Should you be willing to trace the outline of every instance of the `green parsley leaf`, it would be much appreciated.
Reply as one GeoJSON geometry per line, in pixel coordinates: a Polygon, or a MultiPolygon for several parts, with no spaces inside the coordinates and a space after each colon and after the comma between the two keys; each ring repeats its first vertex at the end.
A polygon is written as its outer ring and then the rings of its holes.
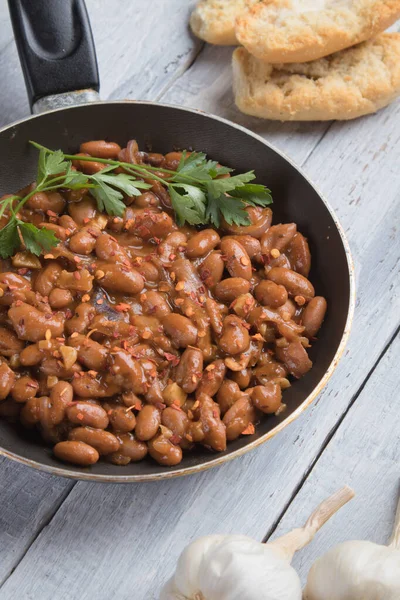
{"type": "Polygon", "coordinates": [[[207,188],[208,194],[214,197],[218,198],[221,194],[230,192],[245,185],[247,182],[252,181],[255,177],[254,172],[250,170],[250,172],[243,174],[236,175],[228,178],[219,179],[215,179],[205,184],[207,188]]]}
{"type": "MultiPolygon", "coordinates": [[[[180,227],[186,222],[192,225],[195,225],[204,223],[204,204],[200,213],[199,206],[200,196],[195,197],[194,195],[190,193],[183,195],[173,187],[169,188],[172,205],[174,209],[177,223],[180,227]]],[[[186,186],[187,189],[193,186],[186,186]]],[[[178,188],[182,188],[181,184],[178,188]]]]}
{"type": "Polygon", "coordinates": [[[40,229],[35,226],[31,223],[27,223],[19,221],[18,226],[27,250],[35,255],[39,256],[43,249],[47,251],[59,244],[59,239],[55,236],[53,231],[44,228],[40,229]]]}
{"type": "Polygon", "coordinates": [[[17,223],[15,219],[11,219],[7,225],[0,230],[0,256],[3,258],[7,258],[13,255],[15,250],[19,247],[20,243],[18,232],[17,223]]]}
{"type": "Polygon", "coordinates": [[[90,193],[96,200],[99,211],[105,211],[108,215],[122,216],[127,206],[122,202],[123,196],[120,192],[112,188],[95,175],[96,176],[92,176],[92,180],[96,181],[97,185],[96,187],[90,189],[90,193]]]}
{"type": "Polygon", "coordinates": [[[100,171],[97,175],[93,176],[93,178],[101,179],[103,181],[107,184],[116,188],[122,191],[129,196],[139,196],[143,192],[139,191],[145,189],[151,189],[151,184],[146,183],[143,181],[136,179],[131,175],[126,174],[122,173],[115,175],[110,175],[104,174],[104,171],[100,171]]]}
{"type": "Polygon", "coordinates": [[[200,217],[204,219],[205,215],[206,201],[206,196],[204,192],[199,188],[192,185],[180,183],[181,184],[176,184],[172,187],[170,189],[180,190],[183,190],[187,193],[183,195],[179,192],[186,200],[196,211],[200,217]]]}
{"type": "Polygon", "coordinates": [[[229,192],[230,196],[244,200],[248,204],[255,206],[267,206],[273,202],[270,190],[264,186],[259,184],[246,184],[242,186],[229,192]]]}
{"type": "Polygon", "coordinates": [[[227,223],[231,225],[234,224],[240,226],[245,225],[245,226],[250,224],[250,220],[249,216],[245,210],[245,205],[240,201],[225,195],[215,196],[209,194],[206,212],[206,217],[214,226],[219,227],[220,225],[222,215],[227,223]]]}
{"type": "Polygon", "coordinates": [[[71,189],[80,189],[88,185],[89,179],[84,173],[77,171],[69,170],[65,176],[65,180],[63,184],[66,188],[71,189]]]}

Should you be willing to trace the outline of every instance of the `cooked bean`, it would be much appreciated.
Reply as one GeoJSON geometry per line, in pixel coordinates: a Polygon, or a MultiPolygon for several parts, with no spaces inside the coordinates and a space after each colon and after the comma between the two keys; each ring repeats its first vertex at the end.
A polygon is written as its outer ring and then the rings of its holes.
{"type": "Polygon", "coordinates": [[[222,333],[223,319],[227,312],[226,307],[218,303],[214,300],[207,297],[205,305],[207,314],[210,320],[210,324],[214,332],[218,335],[222,333]]]}
{"type": "Polygon", "coordinates": [[[115,435],[107,431],[85,426],[83,427],[78,427],[71,430],[68,435],[68,439],[71,441],[77,441],[85,443],[96,449],[100,455],[106,455],[118,451],[120,447],[120,443],[115,435]]]}
{"type": "Polygon", "coordinates": [[[238,371],[234,371],[230,373],[230,377],[239,387],[241,390],[248,388],[250,384],[252,373],[251,369],[249,368],[245,368],[238,371]]]}
{"type": "Polygon", "coordinates": [[[312,361],[310,360],[306,350],[299,341],[293,341],[285,347],[277,347],[276,352],[277,358],[283,362],[287,368],[290,374],[297,378],[299,378],[306,374],[312,367],[312,361]]]}
{"type": "Polygon", "coordinates": [[[202,394],[205,394],[211,397],[215,396],[220,388],[224,379],[227,370],[224,361],[219,359],[208,365],[203,372],[202,377],[196,391],[196,397],[198,397],[202,394]]]}
{"type": "Polygon", "coordinates": [[[36,395],[39,389],[39,385],[36,380],[28,376],[21,376],[15,383],[12,389],[11,394],[13,398],[16,402],[21,403],[25,402],[36,395]]]}
{"type": "Polygon", "coordinates": [[[110,424],[114,431],[118,432],[125,433],[132,431],[136,426],[136,418],[134,414],[130,409],[123,406],[117,406],[108,411],[110,424]]]}
{"type": "Polygon", "coordinates": [[[287,377],[288,371],[284,365],[273,358],[267,353],[263,353],[259,362],[255,369],[253,369],[253,374],[254,378],[259,384],[264,385],[270,381],[273,380],[287,377]]]}
{"type": "Polygon", "coordinates": [[[139,208],[156,207],[160,206],[160,200],[153,192],[149,191],[145,192],[139,196],[134,197],[135,206],[139,208]]]}
{"type": "Polygon", "coordinates": [[[143,278],[147,282],[157,282],[159,278],[159,273],[158,269],[154,263],[150,262],[142,262],[138,268],[138,271],[143,278]]]}
{"type": "Polygon", "coordinates": [[[309,302],[302,313],[301,318],[302,325],[304,326],[304,335],[310,338],[315,336],[319,330],[324,320],[327,308],[327,304],[326,299],[320,296],[316,296],[309,302]]]}
{"type": "Polygon", "coordinates": [[[52,337],[58,337],[62,335],[64,327],[64,318],[62,314],[43,313],[37,309],[21,301],[20,305],[11,307],[7,313],[17,334],[20,339],[34,342],[45,339],[46,331],[50,330],[52,337]]]}
{"type": "Polygon", "coordinates": [[[165,155],[164,159],[165,161],[163,167],[170,170],[175,170],[177,169],[179,164],[182,157],[182,152],[170,152],[165,155]]]}
{"type": "Polygon", "coordinates": [[[228,354],[237,354],[245,351],[249,347],[250,339],[248,331],[244,325],[242,319],[241,319],[235,315],[228,315],[224,320],[222,334],[218,342],[219,347],[228,354]]]}
{"type": "Polygon", "coordinates": [[[49,303],[52,308],[56,310],[64,308],[70,305],[73,300],[73,296],[69,290],[64,290],[60,288],[53,288],[49,295],[49,303]]]}
{"type": "Polygon", "coordinates": [[[177,367],[175,376],[176,382],[183,390],[185,392],[189,394],[194,392],[199,384],[202,375],[203,365],[203,353],[197,348],[188,347],[182,354],[178,367],[177,367]]]}
{"type": "MultiPolygon", "coordinates": [[[[74,234],[77,230],[77,225],[73,219],[68,215],[63,214],[65,215],[60,216],[58,220],[59,225],[60,225],[70,232],[70,234],[74,234]]],[[[77,191],[81,192],[81,190],[74,190],[77,191]]]]}
{"type": "Polygon", "coordinates": [[[93,277],[87,269],[83,268],[82,269],[71,272],[64,270],[62,270],[57,282],[57,286],[62,289],[66,289],[72,291],[87,293],[91,291],[93,286],[93,277]]]}
{"type": "Polygon", "coordinates": [[[162,321],[165,332],[171,337],[175,345],[180,348],[185,348],[190,345],[194,345],[196,343],[198,330],[188,318],[176,313],[172,313],[165,316],[162,321]]]}
{"type": "Polygon", "coordinates": [[[180,463],[182,459],[182,451],[180,447],[175,445],[167,438],[162,433],[148,442],[148,447],[150,455],[161,465],[168,466],[174,466],[180,463]]]}
{"type": "Polygon", "coordinates": [[[106,369],[109,352],[103,345],[83,335],[77,335],[77,336],[69,338],[68,342],[69,346],[76,349],[79,362],[87,368],[98,372],[102,372],[106,369]]]}
{"type": "Polygon", "coordinates": [[[220,410],[219,405],[206,395],[202,394],[200,401],[200,420],[202,431],[204,435],[203,442],[206,445],[217,451],[224,451],[226,448],[226,429],[224,424],[220,418],[220,410]]]}
{"type": "Polygon", "coordinates": [[[174,436],[174,443],[178,443],[181,444],[184,437],[188,431],[189,423],[189,419],[185,412],[174,407],[167,407],[162,411],[161,420],[162,424],[166,427],[171,430],[174,436]]]}
{"type": "Polygon", "coordinates": [[[293,223],[288,224],[280,224],[270,227],[264,234],[261,239],[261,250],[264,255],[269,255],[271,250],[275,249],[283,253],[292,240],[297,230],[297,226],[293,223]]]}
{"type": "Polygon", "coordinates": [[[226,260],[226,267],[232,278],[241,278],[249,281],[252,277],[252,268],[251,261],[244,247],[236,240],[231,237],[223,237],[220,246],[222,253],[226,260]]]}
{"type": "Polygon", "coordinates": [[[219,406],[222,414],[225,414],[227,411],[235,402],[241,395],[241,391],[237,383],[230,379],[225,379],[222,383],[216,397],[219,406]]]}
{"type": "Polygon", "coordinates": [[[134,295],[142,291],[144,284],[143,278],[137,270],[133,268],[123,267],[119,265],[111,263],[99,263],[99,270],[103,271],[104,275],[99,281],[100,285],[107,290],[114,292],[118,292],[126,294],[134,295]]]}
{"type": "Polygon", "coordinates": [[[288,269],[280,267],[275,267],[270,270],[267,275],[268,279],[279,285],[283,285],[291,296],[303,296],[306,300],[310,300],[315,294],[314,288],[309,280],[300,274],[288,269]]]}
{"type": "Polygon", "coordinates": [[[254,422],[256,415],[248,395],[244,394],[228,409],[223,418],[223,422],[226,427],[226,436],[228,441],[234,440],[247,428],[249,424],[254,422]]]}
{"type": "Polygon", "coordinates": [[[262,304],[269,307],[273,308],[277,308],[285,304],[288,299],[288,294],[286,289],[283,285],[279,285],[271,281],[267,280],[263,280],[255,289],[255,295],[258,301],[262,304]]]}
{"type": "Polygon", "coordinates": [[[56,444],[53,450],[56,457],[63,461],[68,462],[82,466],[89,466],[96,463],[99,459],[99,454],[95,448],[82,441],[63,441],[56,444]]]}
{"type": "Polygon", "coordinates": [[[127,390],[131,390],[136,394],[143,394],[148,388],[147,380],[145,374],[141,361],[135,358],[129,353],[123,350],[119,350],[112,353],[112,364],[110,371],[113,377],[112,381],[127,390]]]}
{"type": "Polygon", "coordinates": [[[226,236],[222,239],[227,240],[232,240],[240,244],[244,249],[251,260],[258,262],[262,262],[261,250],[260,241],[254,237],[250,235],[233,235],[229,236],[226,236]]]}
{"type": "Polygon", "coordinates": [[[258,409],[267,414],[275,413],[281,405],[282,393],[280,385],[273,382],[269,382],[262,386],[257,386],[247,391],[250,391],[250,395],[253,405],[258,409]]]}
{"type": "Polygon", "coordinates": [[[293,238],[287,249],[286,253],[289,259],[292,269],[305,277],[308,277],[311,266],[311,256],[308,243],[306,239],[299,231],[293,238]]]}
{"type": "Polygon", "coordinates": [[[97,236],[101,233],[99,229],[92,227],[94,228],[85,228],[79,231],[72,236],[69,241],[69,247],[72,252],[83,255],[88,255],[92,252],[96,245],[97,236]],[[90,232],[92,230],[95,235],[90,232]]]}
{"type": "Polygon", "coordinates": [[[222,278],[225,265],[221,252],[217,251],[211,252],[199,266],[198,269],[201,279],[210,289],[220,282],[222,278]]]}
{"type": "Polygon", "coordinates": [[[59,425],[65,418],[67,409],[73,400],[73,389],[70,383],[64,381],[60,381],[51,389],[50,396],[50,420],[52,425],[59,425]]]}
{"type": "Polygon", "coordinates": [[[138,209],[132,229],[135,234],[140,236],[143,240],[149,240],[153,238],[163,238],[174,229],[173,223],[171,217],[165,212],[161,212],[157,210],[149,209],[138,209]]]}
{"type": "Polygon", "coordinates": [[[12,399],[8,398],[0,403],[0,417],[13,420],[20,416],[21,405],[17,403],[12,399]]]}
{"type": "Polygon", "coordinates": [[[161,422],[161,417],[160,412],[155,406],[149,405],[145,405],[139,412],[136,418],[136,423],[135,434],[136,438],[142,441],[147,441],[155,436],[158,430],[159,426],[161,422]]]}
{"type": "Polygon", "coordinates": [[[24,343],[18,339],[17,335],[12,331],[4,327],[0,327],[0,354],[4,356],[10,357],[14,354],[20,353],[24,347],[24,343]]]}
{"type": "Polygon", "coordinates": [[[220,237],[216,231],[212,229],[205,229],[192,236],[187,243],[186,250],[186,254],[189,258],[193,259],[202,257],[206,255],[218,245],[220,241],[220,237]]]}
{"type": "Polygon", "coordinates": [[[159,319],[170,313],[171,313],[171,309],[163,295],[155,291],[148,291],[142,294],[140,298],[143,309],[144,312],[153,316],[159,319]]]}
{"type": "Polygon", "coordinates": [[[168,234],[164,241],[159,244],[157,248],[157,252],[161,259],[163,263],[170,263],[176,259],[176,255],[180,252],[180,248],[183,250],[186,245],[187,240],[187,236],[183,233],[178,231],[174,231],[168,234]]]}
{"type": "Polygon", "coordinates": [[[183,295],[189,295],[193,294],[197,297],[200,293],[199,290],[203,287],[202,282],[196,269],[192,262],[187,259],[180,258],[174,261],[171,266],[171,273],[174,273],[176,282],[183,282],[183,289],[179,291],[183,295]]]}
{"type": "Polygon", "coordinates": [[[76,332],[79,333],[85,333],[95,314],[95,310],[93,306],[88,303],[83,303],[78,305],[75,309],[75,313],[65,324],[66,333],[71,334],[76,332]]]}
{"type": "Polygon", "coordinates": [[[267,208],[254,207],[250,206],[245,209],[250,219],[251,223],[250,225],[246,226],[228,225],[223,219],[223,229],[234,235],[249,235],[255,238],[259,239],[271,225],[272,217],[272,213],[271,209],[267,208]]]}
{"type": "Polygon", "coordinates": [[[117,159],[118,155],[122,148],[116,143],[112,142],[108,142],[104,140],[96,140],[83,143],[80,146],[80,152],[85,153],[97,158],[110,159],[117,159]]]}
{"type": "Polygon", "coordinates": [[[34,290],[38,292],[43,296],[49,296],[51,291],[56,285],[59,277],[62,271],[61,265],[54,261],[49,261],[46,265],[37,275],[34,281],[33,286],[34,290]]]}
{"type": "Polygon", "coordinates": [[[13,370],[4,362],[0,364],[0,400],[4,400],[9,394],[14,384],[15,379],[15,375],[13,370]]]}
{"type": "Polygon", "coordinates": [[[66,204],[64,198],[57,192],[37,192],[27,201],[25,207],[34,210],[39,211],[46,212],[50,210],[57,214],[61,213],[64,209],[66,204]]]}
{"type": "Polygon", "coordinates": [[[115,263],[119,262],[125,264],[129,266],[130,262],[128,257],[126,253],[123,249],[113,237],[103,232],[101,235],[97,237],[95,247],[95,251],[98,258],[105,261],[109,263],[115,263]]]}
{"type": "Polygon", "coordinates": [[[41,406],[41,398],[34,397],[27,400],[23,405],[20,415],[22,425],[29,428],[32,427],[39,422],[40,418],[41,406]]]}
{"type": "Polygon", "coordinates": [[[231,277],[223,280],[218,283],[215,288],[215,295],[219,301],[228,304],[234,300],[240,295],[248,293],[250,290],[250,284],[247,280],[240,277],[231,277]]]}
{"type": "Polygon", "coordinates": [[[68,205],[68,211],[70,215],[76,224],[80,226],[85,225],[89,221],[95,218],[97,214],[97,206],[95,200],[89,196],[85,196],[80,202],[70,203],[68,205]]]}
{"type": "Polygon", "coordinates": [[[43,355],[39,348],[38,348],[37,344],[32,344],[25,347],[21,352],[19,358],[22,366],[32,366],[36,365],[42,361],[43,355]]]}
{"type": "Polygon", "coordinates": [[[108,425],[109,419],[105,410],[99,405],[83,401],[78,401],[71,406],[67,407],[66,414],[69,421],[74,424],[85,426],[89,426],[100,429],[105,429],[108,425]]]}
{"type": "Polygon", "coordinates": [[[119,441],[120,445],[118,452],[122,457],[128,457],[131,461],[136,462],[140,461],[147,455],[148,451],[147,444],[135,438],[133,434],[129,433],[125,433],[118,436],[119,441]]]}

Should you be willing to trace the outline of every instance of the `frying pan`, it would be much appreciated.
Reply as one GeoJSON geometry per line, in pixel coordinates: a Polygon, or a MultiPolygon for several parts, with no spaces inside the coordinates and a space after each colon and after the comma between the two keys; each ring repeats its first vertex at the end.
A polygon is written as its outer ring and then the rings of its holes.
{"type": "Polygon", "coordinates": [[[100,462],[90,468],[82,468],[57,462],[49,448],[15,424],[0,420],[0,454],[27,465],[61,476],[105,482],[130,482],[162,479],[196,472],[225,462],[244,453],[271,438],[301,414],[323,388],[336,366],[348,338],[354,307],[354,276],[349,248],[342,229],[329,205],[299,168],[289,159],[257,135],[227,120],[198,111],[167,105],[135,101],[99,102],[99,80],[94,46],[84,0],[9,0],[10,11],[29,98],[34,115],[0,130],[0,149],[1,165],[0,194],[13,192],[35,179],[37,152],[27,141],[36,140],[47,147],[71,153],[77,151],[81,142],[94,139],[110,139],[124,146],[129,139],[135,138],[141,147],[164,153],[174,149],[192,148],[206,152],[210,157],[241,172],[255,170],[258,182],[272,188],[274,200],[274,222],[295,222],[309,240],[312,256],[312,269],[310,277],[316,286],[317,293],[326,297],[329,309],[318,339],[310,353],[314,365],[311,371],[283,394],[287,410],[280,415],[264,419],[253,436],[244,436],[230,443],[225,453],[216,454],[202,448],[186,454],[178,468],[162,467],[150,459],[122,467],[100,462]]]}

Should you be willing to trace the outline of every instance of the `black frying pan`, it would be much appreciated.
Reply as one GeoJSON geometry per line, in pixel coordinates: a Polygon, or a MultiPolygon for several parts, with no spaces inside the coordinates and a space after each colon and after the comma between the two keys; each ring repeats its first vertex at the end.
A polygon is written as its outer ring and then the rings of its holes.
{"type": "Polygon", "coordinates": [[[0,149],[1,165],[0,194],[13,192],[34,180],[37,162],[37,151],[28,144],[28,140],[35,140],[51,148],[75,153],[83,140],[108,139],[124,144],[134,137],[141,147],[150,147],[159,152],[188,148],[205,151],[209,156],[241,172],[255,170],[259,182],[271,188],[274,196],[274,222],[294,221],[309,240],[313,261],[310,278],[316,286],[317,293],[327,298],[329,307],[326,320],[310,354],[315,366],[305,377],[295,383],[283,394],[287,409],[281,416],[264,419],[253,436],[242,437],[229,444],[226,453],[216,454],[203,449],[186,455],[178,468],[163,467],[150,460],[122,467],[100,462],[90,468],[80,468],[60,463],[53,456],[51,450],[13,425],[0,420],[0,453],[23,463],[59,475],[90,480],[124,482],[166,478],[196,472],[236,457],[272,437],[298,416],[318,394],[332,373],[342,353],[348,336],[354,308],[354,275],[349,249],[340,225],[326,202],[303,173],[287,158],[255,134],[226,120],[189,109],[152,103],[122,101],[69,106],[98,99],[98,73],[92,36],[83,0],[8,0],[18,48],[33,112],[54,109],[10,125],[0,131],[0,149]]]}

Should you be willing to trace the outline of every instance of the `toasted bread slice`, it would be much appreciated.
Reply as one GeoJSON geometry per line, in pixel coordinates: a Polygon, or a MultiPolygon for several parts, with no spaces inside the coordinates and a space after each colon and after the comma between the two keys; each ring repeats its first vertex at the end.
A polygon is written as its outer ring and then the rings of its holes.
{"type": "Polygon", "coordinates": [[[378,36],[374,39],[324,58],[307,63],[279,64],[274,65],[259,61],[244,48],[235,49],[233,57],[233,66],[235,101],[241,112],[267,119],[286,121],[345,120],[375,112],[387,105],[400,94],[400,33],[386,33],[378,36]]]}
{"type": "Polygon", "coordinates": [[[270,63],[305,62],[320,58],[367,40],[383,31],[400,17],[400,0],[262,0],[237,16],[236,23],[236,38],[252,54],[261,60],[270,63]]]}
{"type": "Polygon", "coordinates": [[[258,0],[200,0],[193,12],[190,21],[191,28],[196,36],[210,43],[220,45],[236,45],[237,43],[234,29],[236,18],[249,6],[255,3],[258,0]]]}

